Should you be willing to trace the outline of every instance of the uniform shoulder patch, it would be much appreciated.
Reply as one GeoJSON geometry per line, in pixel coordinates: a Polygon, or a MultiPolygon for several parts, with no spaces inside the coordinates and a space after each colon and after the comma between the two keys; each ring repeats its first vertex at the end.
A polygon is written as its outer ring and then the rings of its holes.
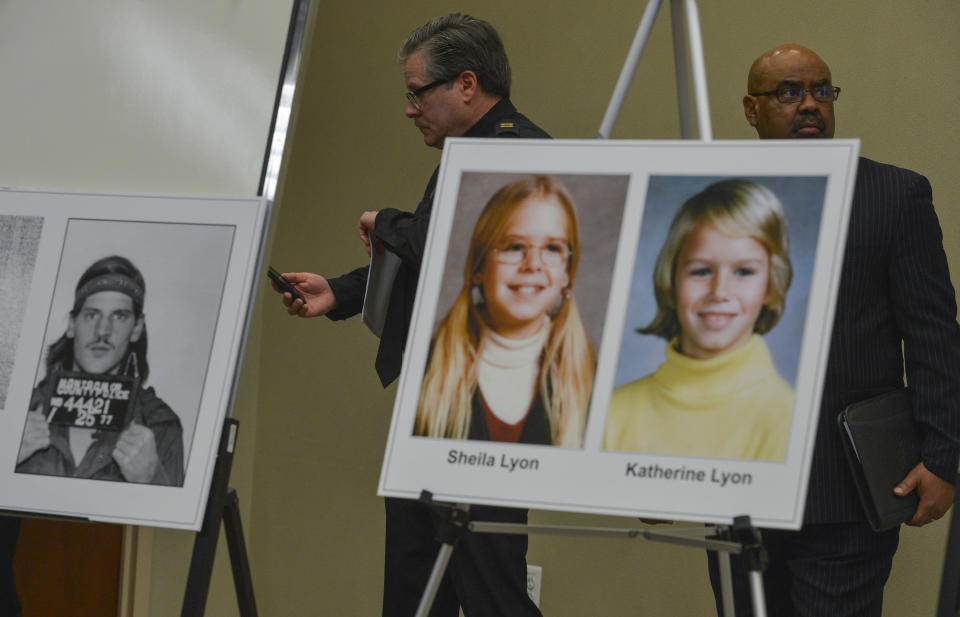
{"type": "Polygon", "coordinates": [[[504,120],[497,123],[495,129],[495,136],[508,135],[519,135],[519,123],[515,120],[504,120]]]}

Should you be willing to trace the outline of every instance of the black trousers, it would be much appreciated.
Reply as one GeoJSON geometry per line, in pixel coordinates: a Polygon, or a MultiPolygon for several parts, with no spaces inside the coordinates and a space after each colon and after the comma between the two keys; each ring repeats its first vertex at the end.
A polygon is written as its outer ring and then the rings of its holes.
{"type": "MultiPolygon", "coordinates": [[[[762,530],[763,543],[768,552],[769,564],[763,578],[767,614],[774,617],[881,617],[883,588],[888,578],[899,539],[899,527],[880,533],[873,532],[866,523],[806,524],[800,531],[762,530]]],[[[736,617],[753,617],[748,576],[740,556],[730,555],[736,613],[736,617]]],[[[718,615],[722,614],[722,601],[717,553],[709,552],[708,567],[718,615]]]]}
{"type": "Polygon", "coordinates": [[[0,617],[20,617],[22,608],[19,600],[16,587],[13,567],[13,563],[20,526],[20,519],[15,517],[0,516],[0,617]]]}
{"type": "MultiPolygon", "coordinates": [[[[541,613],[526,593],[526,562],[527,540],[526,535],[473,533],[467,532],[456,544],[430,613],[430,617],[457,617],[461,608],[466,617],[541,617],[541,613]]],[[[440,545],[435,539],[436,527],[429,508],[420,502],[403,499],[387,498],[385,502],[386,512],[386,540],[383,609],[383,617],[411,617],[415,614],[436,559],[440,545]]],[[[470,520],[518,523],[527,523],[527,510],[482,506],[471,506],[470,520]]]]}

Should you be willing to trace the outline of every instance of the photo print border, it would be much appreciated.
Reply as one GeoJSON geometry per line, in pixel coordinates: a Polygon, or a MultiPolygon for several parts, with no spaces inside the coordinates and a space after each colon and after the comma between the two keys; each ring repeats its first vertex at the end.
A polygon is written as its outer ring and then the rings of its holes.
{"type": "MultiPolygon", "coordinates": [[[[755,525],[787,529],[800,527],[839,276],[859,149],[859,140],[800,143],[721,141],[705,143],[578,140],[524,140],[512,141],[450,139],[445,146],[417,296],[378,489],[380,495],[415,499],[426,489],[439,501],[507,506],[728,524],[735,516],[749,514],[755,525]],[[805,239],[794,243],[809,271],[792,291],[805,307],[789,306],[771,336],[781,328],[798,342],[800,350],[786,370],[795,393],[784,457],[776,460],[613,451],[603,450],[604,433],[623,339],[630,336],[650,315],[627,315],[648,196],[656,193],[656,177],[713,179],[742,178],[791,186],[811,184],[812,203],[823,202],[809,217],[787,197],[788,225],[805,239]],[[605,242],[617,250],[608,258],[611,275],[605,298],[597,299],[605,308],[596,354],[597,362],[582,445],[574,447],[415,435],[413,428],[438,320],[442,319],[451,288],[464,286],[464,273],[448,268],[448,255],[465,251],[462,233],[453,237],[465,185],[477,174],[630,177],[618,225],[610,225],[605,242]]],[[[590,203],[576,203],[580,219],[591,216],[590,203]]],[[[661,359],[666,341],[655,339],[661,359]]],[[[580,250],[585,254],[598,248],[584,244],[580,250]]]]}
{"type": "MultiPolygon", "coordinates": [[[[221,429],[232,395],[267,220],[268,203],[264,199],[48,192],[4,190],[0,192],[0,216],[35,216],[44,220],[34,268],[27,286],[24,314],[5,408],[0,411],[0,509],[84,518],[99,521],[197,530],[201,525],[221,429]],[[129,291],[131,278],[125,275],[95,276],[94,289],[77,289],[81,274],[96,261],[114,256],[126,257],[141,273],[144,281],[143,318],[150,339],[146,354],[150,370],[139,391],[151,390],[142,400],[162,400],[167,406],[161,418],[179,424],[181,435],[163,437],[154,431],[159,458],[168,464],[181,457],[178,470],[144,479],[120,473],[113,449],[97,452],[104,461],[87,460],[50,471],[50,467],[17,470],[35,388],[45,377],[47,355],[52,343],[79,323],[70,318],[75,299],[114,296],[127,301],[139,293],[129,291]],[[112,473],[90,474],[91,466],[106,469],[112,466],[112,473]]],[[[60,437],[72,430],[81,437],[74,444],[55,437],[61,454],[102,438],[94,431],[64,427],[60,437]]],[[[112,345],[106,334],[112,326],[101,325],[99,354],[112,345]]],[[[81,357],[79,348],[68,338],[69,357],[81,357]]],[[[151,416],[138,410],[148,427],[151,416]]]]}

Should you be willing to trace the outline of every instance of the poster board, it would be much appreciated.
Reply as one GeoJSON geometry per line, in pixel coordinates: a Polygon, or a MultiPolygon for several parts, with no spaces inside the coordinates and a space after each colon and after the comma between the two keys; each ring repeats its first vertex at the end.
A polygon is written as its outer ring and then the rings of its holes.
{"type": "Polygon", "coordinates": [[[4,310],[0,334],[0,508],[104,521],[199,530],[220,432],[230,397],[267,215],[267,202],[259,198],[207,198],[41,192],[0,190],[0,258],[3,262],[4,310]],[[40,445],[28,431],[30,409],[46,421],[40,445]],[[110,428],[109,416],[132,398],[124,419],[110,428]],[[126,449],[119,444],[134,423],[141,434],[126,449]],[[58,405],[63,413],[52,419],[50,411],[58,405]],[[128,460],[120,464],[118,448],[128,460]]]}
{"type": "MultiPolygon", "coordinates": [[[[437,500],[721,523],[747,513],[759,527],[798,528],[801,523],[859,148],[858,140],[765,142],[495,141],[455,139],[446,144],[405,358],[379,484],[380,495],[412,498],[429,489],[437,500]],[[764,277],[761,293],[735,311],[728,297],[720,308],[698,309],[695,298],[672,308],[680,323],[676,340],[636,331],[650,326],[657,312],[652,272],[682,206],[729,179],[750,189],[748,201],[780,221],[789,239],[779,251],[721,223],[700,226],[726,230],[719,237],[754,243],[762,255],[745,264],[741,252],[725,258],[726,240],[704,258],[691,238],[700,238],[697,216],[671,254],[675,265],[720,256],[686,277],[764,277]],[[649,403],[649,387],[623,405],[621,393],[643,377],[685,365],[699,350],[709,362],[729,365],[735,353],[748,354],[733,377],[762,375],[742,390],[722,391],[692,425],[688,398],[672,407],[649,403]],[[563,187],[567,196],[542,210],[508,196],[535,175],[563,187]],[[785,256],[793,276],[781,288],[782,314],[764,335],[739,326],[748,315],[752,325],[774,304],[773,276],[784,277],[771,255],[785,256]],[[531,362],[508,350],[519,340],[536,348],[531,362]],[[653,445],[623,434],[659,434],[653,445]],[[572,202],[576,221],[556,206],[565,200],[572,202]],[[510,435],[520,443],[491,440],[490,435],[510,435]],[[726,332],[735,335],[728,342],[709,342],[726,332]],[[543,319],[544,307],[549,321],[539,328],[532,318],[543,319]],[[627,412],[610,413],[612,401],[627,412]],[[667,447],[670,431],[681,436],[667,447]],[[684,416],[679,431],[669,423],[684,416]],[[501,340],[488,335],[499,328],[501,340]]],[[[707,385],[684,367],[675,386],[696,392],[707,385]]]]}

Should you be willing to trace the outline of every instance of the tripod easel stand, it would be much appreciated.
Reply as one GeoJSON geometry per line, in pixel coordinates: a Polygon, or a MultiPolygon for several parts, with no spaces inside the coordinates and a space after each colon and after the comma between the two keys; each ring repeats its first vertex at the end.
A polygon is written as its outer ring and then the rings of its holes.
{"type": "Polygon", "coordinates": [[[637,538],[719,552],[723,593],[723,617],[735,617],[734,609],[729,554],[742,554],[750,572],[752,603],[755,617],[766,617],[762,585],[762,571],[765,566],[766,557],[758,530],[751,525],[749,516],[735,517],[732,527],[683,527],[656,531],[633,528],[581,527],[469,521],[469,504],[453,504],[434,502],[429,491],[423,491],[419,500],[432,509],[439,519],[436,538],[441,545],[427,584],[414,617],[427,617],[457,542],[466,532],[528,535],[532,533],[540,533],[571,536],[588,536],[630,539],[637,538]]]}
{"type": "MultiPolygon", "coordinates": [[[[712,130],[709,113],[705,66],[697,0],[670,0],[679,117],[682,139],[693,139],[693,121],[690,101],[688,65],[692,67],[694,92],[700,141],[712,141],[712,130]],[[684,23],[687,27],[687,39],[691,57],[687,57],[684,42],[684,23]]],[[[649,0],[648,4],[616,85],[598,134],[601,139],[609,138],[621,108],[656,17],[662,4],[661,0],[649,0]]],[[[733,551],[705,546],[709,550],[717,550],[720,569],[724,617],[734,617],[734,609],[730,555],[733,551]]],[[[765,567],[765,558],[762,554],[757,558],[748,558],[752,603],[756,617],[766,617],[763,589],[762,572],[765,567]]],[[[741,528],[739,534],[746,534],[741,528]]]]}
{"type": "MultiPolygon", "coordinates": [[[[730,554],[743,554],[749,575],[754,617],[766,617],[762,575],[766,565],[766,555],[762,545],[759,530],[751,525],[749,516],[736,516],[731,527],[685,527],[659,531],[594,527],[576,527],[469,521],[469,505],[436,503],[428,491],[423,491],[420,500],[432,508],[440,519],[436,539],[442,544],[416,613],[416,617],[427,617],[457,541],[465,532],[486,533],[585,535],[605,537],[638,538],[704,549],[718,552],[723,603],[723,617],[735,617],[730,554]]],[[[697,0],[670,0],[681,136],[685,139],[693,139],[693,121],[690,100],[688,63],[693,68],[693,81],[700,141],[712,141],[702,41],[697,0]],[[690,57],[686,55],[685,39],[689,43],[690,57]],[[684,37],[684,23],[688,31],[684,37]]],[[[662,5],[662,0],[649,0],[613,93],[598,134],[599,139],[609,139],[656,17],[662,5]]]]}
{"type": "MultiPolygon", "coordinates": [[[[670,0],[676,76],[681,133],[683,139],[693,139],[693,120],[690,99],[688,63],[692,66],[699,135],[701,141],[712,141],[712,129],[710,120],[701,32],[699,22],[698,6],[696,0],[670,0]],[[684,43],[684,22],[687,26],[687,38],[691,53],[688,60],[684,43]]],[[[603,119],[598,135],[599,139],[609,139],[614,125],[618,117],[628,89],[636,72],[639,61],[663,0],[649,0],[603,119]]]]}

